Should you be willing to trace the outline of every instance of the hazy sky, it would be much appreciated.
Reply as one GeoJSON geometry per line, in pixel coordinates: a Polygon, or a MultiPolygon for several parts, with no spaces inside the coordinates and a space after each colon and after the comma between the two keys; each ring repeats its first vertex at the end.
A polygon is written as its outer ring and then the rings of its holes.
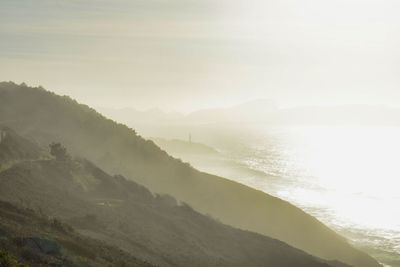
{"type": "Polygon", "coordinates": [[[198,108],[229,105],[257,98],[269,98],[284,106],[315,104],[363,103],[400,105],[400,1],[392,0],[178,0],[0,0],[0,80],[24,81],[32,85],[41,85],[55,92],[69,95],[93,106],[150,108],[155,106],[170,110],[193,110],[198,108]]]}

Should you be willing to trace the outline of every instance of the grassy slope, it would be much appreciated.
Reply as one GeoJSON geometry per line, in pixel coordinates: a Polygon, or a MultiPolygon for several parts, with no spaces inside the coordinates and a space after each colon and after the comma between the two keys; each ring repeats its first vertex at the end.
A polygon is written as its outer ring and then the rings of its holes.
{"type": "Polygon", "coordinates": [[[86,157],[113,173],[120,173],[144,185],[153,191],[167,193],[186,202],[199,211],[231,225],[277,238],[314,255],[328,259],[337,259],[358,267],[372,267],[379,266],[377,262],[367,255],[353,248],[341,237],[312,217],[290,204],[261,192],[225,179],[200,172],[181,162],[170,157],[153,143],[138,136],[133,130],[105,118],[86,106],[81,105],[67,97],[61,97],[41,89],[17,86],[11,83],[0,83],[0,122],[4,122],[21,132],[28,134],[45,143],[58,140],[62,142],[75,153],[86,157]]]}
{"type": "MultiPolygon", "coordinates": [[[[67,251],[58,255],[44,255],[35,251],[29,254],[32,262],[39,257],[47,266],[53,262],[68,266],[75,266],[73,259],[81,255],[90,266],[102,266],[110,264],[123,267],[123,262],[114,263],[119,257],[130,266],[141,266],[143,262],[130,258],[122,253],[115,255],[119,250],[105,250],[102,246],[81,237],[59,222],[46,219],[47,216],[40,216],[30,211],[36,210],[51,217],[61,218],[84,234],[121,248],[142,259],[160,266],[176,267],[192,266],[204,267],[208,266],[231,267],[237,266],[290,267],[338,267],[343,265],[336,263],[326,263],[288,245],[280,241],[224,225],[196,212],[186,205],[178,205],[173,198],[166,196],[154,196],[146,189],[120,176],[112,177],[86,160],[74,160],[60,161],[47,159],[17,161],[8,169],[0,172],[0,199],[28,206],[30,210],[18,209],[0,202],[0,232],[6,233],[8,242],[5,247],[20,256],[26,255],[20,251],[25,248],[14,248],[12,240],[19,240],[17,236],[39,236],[53,240],[65,247],[67,251]]],[[[13,143],[10,137],[5,141],[13,143]]],[[[19,147],[17,151],[25,151],[19,147]]]]}
{"type": "Polygon", "coordinates": [[[23,208],[19,208],[7,202],[0,201],[0,257],[3,256],[4,266],[1,259],[0,260],[0,266],[8,267],[39,266],[63,266],[70,267],[91,266],[95,267],[100,266],[115,266],[154,267],[154,266],[136,258],[129,254],[115,247],[108,245],[101,241],[96,240],[80,235],[67,225],[56,220],[50,219],[30,209],[23,208]],[[59,251],[44,251],[26,241],[33,238],[43,240],[59,248],[59,251]]]}

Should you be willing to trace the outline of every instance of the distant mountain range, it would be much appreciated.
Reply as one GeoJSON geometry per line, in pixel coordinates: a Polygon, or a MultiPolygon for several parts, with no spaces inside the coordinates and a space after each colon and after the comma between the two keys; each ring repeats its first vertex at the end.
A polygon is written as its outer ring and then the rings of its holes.
{"type": "Polygon", "coordinates": [[[278,108],[272,101],[261,99],[226,108],[205,109],[193,112],[186,115],[178,113],[166,113],[160,110],[156,109],[145,111],[138,111],[132,108],[120,109],[111,109],[99,108],[100,111],[114,119],[131,125],[144,123],[149,124],[170,124],[174,125],[179,124],[190,125],[223,123],[224,124],[247,123],[259,123],[271,125],[301,125],[348,124],[371,125],[400,125],[400,109],[396,108],[379,105],[351,105],[329,106],[309,106],[289,108],[278,108]]]}
{"type": "Polygon", "coordinates": [[[0,199],[11,202],[15,205],[29,205],[45,215],[59,218],[78,230],[79,234],[102,241],[130,252],[134,257],[158,266],[294,266],[345,266],[337,261],[357,267],[376,267],[380,266],[373,258],[354,248],[342,237],[311,216],[289,203],[264,193],[226,179],[197,171],[189,165],[171,157],[152,142],[141,137],[132,129],[106,118],[92,109],[65,96],[59,96],[43,89],[17,85],[13,83],[0,83],[0,123],[14,130],[8,131],[2,139],[1,148],[0,199]],[[72,160],[61,162],[51,158],[44,152],[49,143],[54,141],[62,143],[70,152],[72,160]],[[315,257],[335,261],[323,262],[315,257]]]}

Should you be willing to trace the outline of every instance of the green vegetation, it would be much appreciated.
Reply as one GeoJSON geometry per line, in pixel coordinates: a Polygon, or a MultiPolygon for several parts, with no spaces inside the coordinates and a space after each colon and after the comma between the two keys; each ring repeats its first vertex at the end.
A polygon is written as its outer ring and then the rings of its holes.
{"type": "Polygon", "coordinates": [[[20,262],[14,257],[12,256],[8,253],[6,251],[0,250],[0,267],[26,267],[28,266],[20,262]]]}
{"type": "MultiPolygon", "coordinates": [[[[58,96],[43,89],[20,86],[12,83],[0,83],[0,121],[46,146],[51,140],[58,140],[68,148],[72,154],[78,155],[89,159],[110,173],[118,173],[147,187],[154,192],[172,195],[180,201],[184,201],[196,210],[235,227],[252,231],[284,241],[311,254],[327,259],[336,259],[360,267],[375,267],[380,266],[374,259],[350,246],[346,240],[312,217],[290,204],[261,192],[222,178],[202,173],[171,157],[152,142],[139,137],[134,130],[105,118],[94,110],[67,97],[58,96]]],[[[89,175],[79,181],[85,190],[89,190],[93,184],[93,175],[89,175]]],[[[121,228],[126,227],[126,222],[121,222],[121,228]]],[[[57,163],[42,163],[57,166],[57,163]]],[[[103,203],[106,207],[109,203],[103,203]]]]}
{"type": "Polygon", "coordinates": [[[83,236],[79,234],[66,224],[59,221],[55,225],[53,220],[28,208],[19,208],[6,202],[0,201],[0,267],[57,266],[70,267],[93,266],[115,266],[154,267],[154,266],[129,254],[114,246],[109,245],[97,240],[83,236]]]}

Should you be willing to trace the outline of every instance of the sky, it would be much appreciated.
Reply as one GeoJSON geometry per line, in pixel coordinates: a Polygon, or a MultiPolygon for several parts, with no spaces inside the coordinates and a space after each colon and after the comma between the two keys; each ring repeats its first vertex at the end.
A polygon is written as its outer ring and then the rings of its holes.
{"type": "Polygon", "coordinates": [[[9,0],[0,0],[0,80],[5,81],[25,82],[30,85],[41,85],[54,92],[68,95],[80,101],[95,107],[130,107],[145,109],[157,107],[165,110],[190,111],[203,108],[228,106],[259,98],[271,99],[281,106],[360,104],[379,104],[400,106],[400,1],[395,0],[225,0],[9,0]]]}

